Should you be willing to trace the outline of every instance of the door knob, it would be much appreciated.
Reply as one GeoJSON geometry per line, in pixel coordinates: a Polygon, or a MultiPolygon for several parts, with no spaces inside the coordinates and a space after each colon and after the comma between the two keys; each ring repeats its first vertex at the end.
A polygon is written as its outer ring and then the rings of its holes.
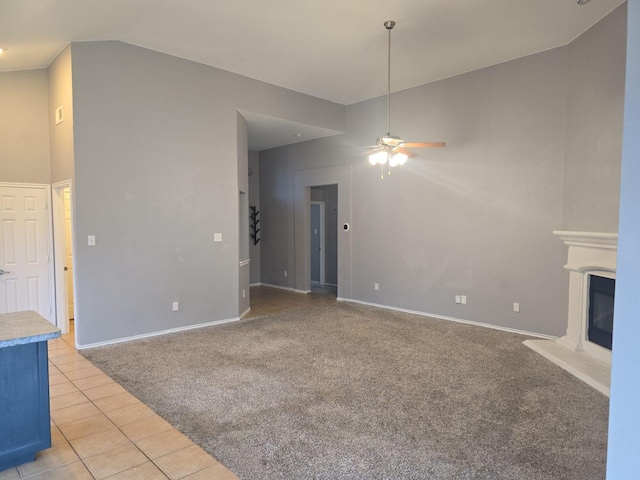
{"type": "Polygon", "coordinates": [[[4,269],[0,269],[0,275],[7,274],[11,273],[11,272],[3,270],[4,269]]]}

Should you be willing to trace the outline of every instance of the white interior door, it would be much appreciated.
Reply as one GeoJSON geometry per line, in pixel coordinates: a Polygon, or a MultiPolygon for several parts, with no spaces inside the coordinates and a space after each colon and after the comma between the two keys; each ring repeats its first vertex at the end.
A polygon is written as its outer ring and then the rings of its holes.
{"type": "Polygon", "coordinates": [[[72,237],[71,214],[70,187],[65,187],[63,192],[65,219],[65,264],[64,268],[65,272],[65,278],[67,289],[67,301],[68,305],[67,314],[70,320],[73,319],[74,313],[74,300],[73,277],[73,262],[72,237]]]}
{"type": "Polygon", "coordinates": [[[0,271],[0,314],[31,309],[52,322],[51,314],[49,248],[48,188],[41,186],[10,186],[0,184],[0,271]]]}

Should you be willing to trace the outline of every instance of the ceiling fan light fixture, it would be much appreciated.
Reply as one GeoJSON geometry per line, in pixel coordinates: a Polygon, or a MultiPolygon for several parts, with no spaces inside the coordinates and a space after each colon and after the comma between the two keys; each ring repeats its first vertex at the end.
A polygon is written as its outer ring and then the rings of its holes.
{"type": "Polygon", "coordinates": [[[398,166],[404,165],[408,159],[408,155],[404,153],[400,152],[393,155],[393,156],[398,166]]]}
{"type": "Polygon", "coordinates": [[[389,158],[388,159],[389,156],[387,152],[383,150],[382,150],[369,155],[369,163],[372,165],[382,165],[386,164],[389,158]]]}
{"type": "Polygon", "coordinates": [[[402,152],[397,152],[393,153],[393,152],[389,154],[389,165],[390,167],[394,167],[403,165],[407,161],[408,157],[409,156],[402,152]]]}

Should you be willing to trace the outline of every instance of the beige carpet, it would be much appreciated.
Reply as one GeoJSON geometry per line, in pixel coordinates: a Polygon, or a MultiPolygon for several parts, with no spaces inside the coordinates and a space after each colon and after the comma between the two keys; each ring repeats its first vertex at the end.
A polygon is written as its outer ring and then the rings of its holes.
{"type": "Polygon", "coordinates": [[[345,303],[338,303],[259,317],[224,325],[83,351],[88,358],[242,478],[253,479],[603,479],[605,470],[608,399],[522,345],[525,336],[345,303]]]}

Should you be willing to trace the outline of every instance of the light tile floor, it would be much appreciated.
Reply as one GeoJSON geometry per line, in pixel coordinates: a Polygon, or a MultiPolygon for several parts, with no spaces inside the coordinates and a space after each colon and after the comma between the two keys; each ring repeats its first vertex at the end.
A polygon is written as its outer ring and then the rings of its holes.
{"type": "MultiPolygon", "coordinates": [[[[35,480],[134,479],[153,480],[157,479],[230,480],[238,477],[137,399],[76,351],[73,327],[70,333],[49,342],[49,370],[52,448],[36,453],[36,461],[0,472],[0,480],[31,479],[35,480]]],[[[249,317],[335,302],[335,289],[314,289],[315,294],[305,295],[270,287],[251,287],[251,311],[249,317]]]]}

